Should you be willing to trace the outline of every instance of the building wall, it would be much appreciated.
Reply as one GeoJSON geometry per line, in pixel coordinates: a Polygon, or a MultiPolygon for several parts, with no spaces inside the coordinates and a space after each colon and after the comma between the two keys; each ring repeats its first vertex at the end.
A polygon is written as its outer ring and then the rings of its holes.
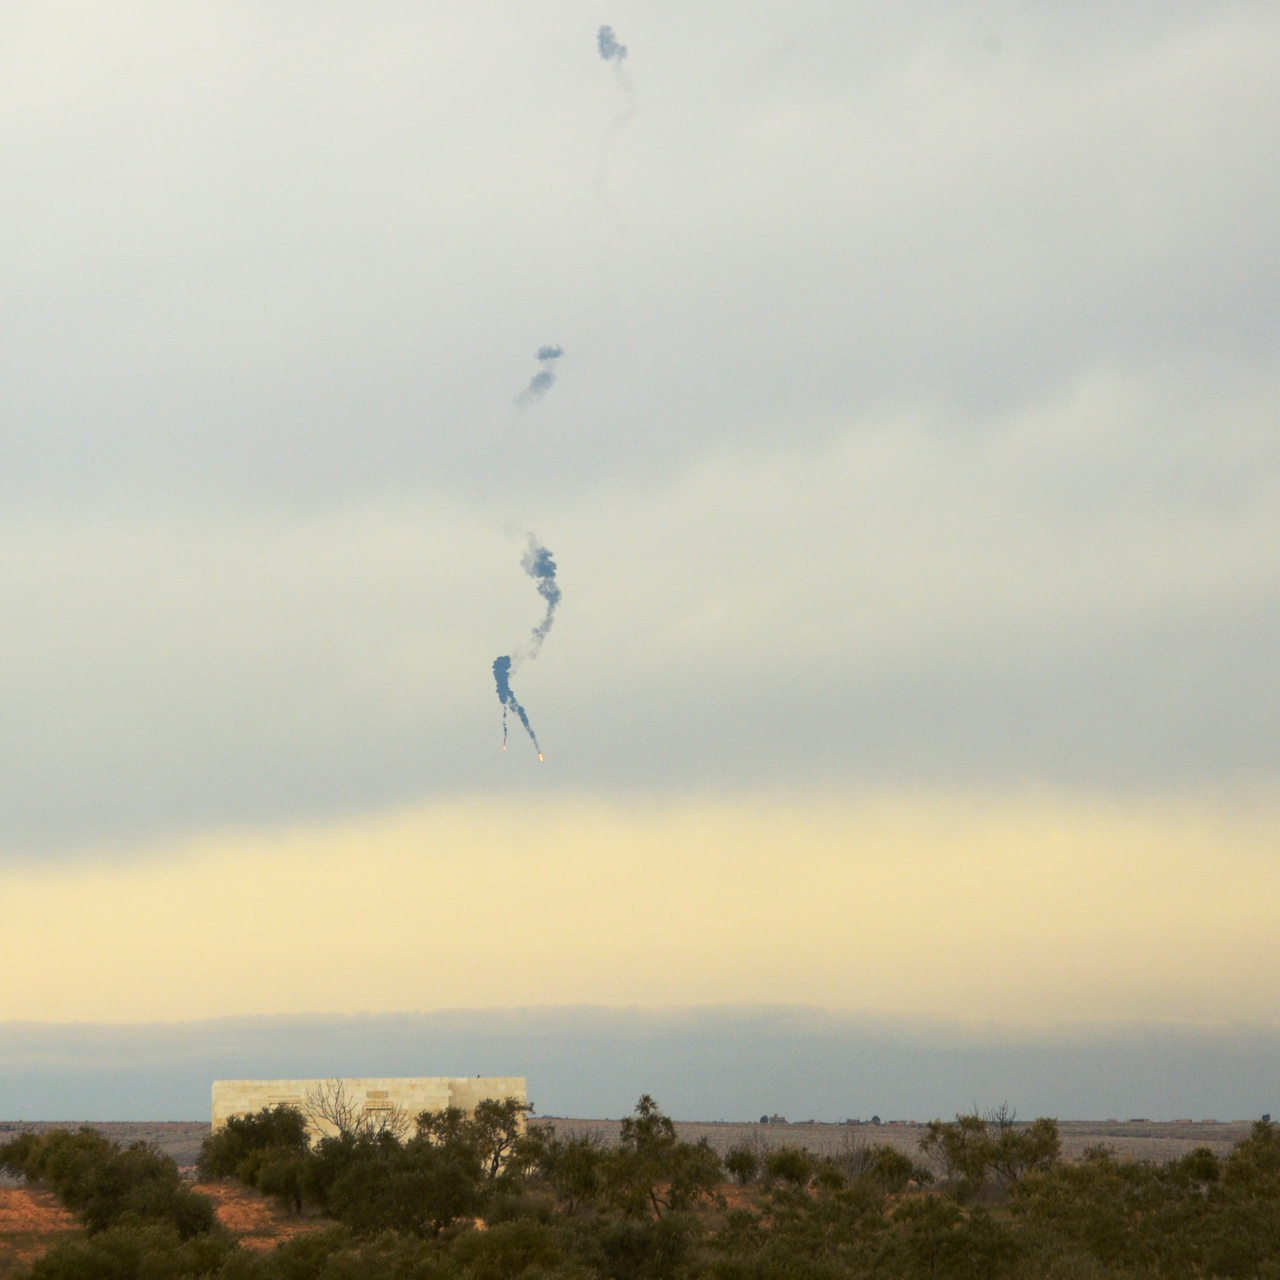
{"type": "MultiPolygon", "coordinates": [[[[348,1078],[341,1081],[346,1098],[372,1118],[397,1108],[411,1120],[423,1111],[456,1107],[470,1114],[480,1100],[513,1098],[527,1102],[527,1083],[525,1077],[397,1077],[393,1078],[348,1078]]],[[[338,1082],[321,1080],[225,1080],[212,1083],[212,1127],[215,1132],[231,1118],[278,1105],[290,1105],[307,1112],[307,1095],[338,1082]]],[[[331,1126],[313,1124],[319,1137],[336,1132],[331,1126]]]]}

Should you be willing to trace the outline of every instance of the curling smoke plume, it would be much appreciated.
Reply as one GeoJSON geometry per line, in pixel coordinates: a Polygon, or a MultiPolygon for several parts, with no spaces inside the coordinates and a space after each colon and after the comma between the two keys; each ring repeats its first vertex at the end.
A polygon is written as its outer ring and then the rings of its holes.
{"type": "Polygon", "coordinates": [[[516,400],[522,407],[540,401],[555,381],[554,362],[563,356],[563,348],[558,345],[545,345],[540,347],[536,353],[536,358],[542,366],[541,370],[533,376],[529,384],[516,400]]]}
{"type": "Polygon", "coordinates": [[[540,544],[531,533],[521,564],[526,573],[534,579],[538,593],[546,603],[546,612],[541,622],[533,628],[529,645],[514,655],[499,656],[492,665],[498,697],[503,706],[503,749],[507,746],[508,710],[516,714],[529,735],[541,760],[543,756],[526,712],[514,695],[509,683],[514,661],[536,658],[554,621],[554,615],[562,595],[556,579],[556,565],[551,552],[540,544]]]}
{"type": "Polygon", "coordinates": [[[627,47],[618,42],[612,27],[608,25],[602,25],[598,30],[597,40],[600,56],[603,60],[619,63],[627,57],[627,47]]]}
{"type": "Polygon", "coordinates": [[[548,549],[538,544],[535,538],[530,534],[529,543],[521,562],[525,572],[534,578],[537,591],[546,603],[546,613],[541,623],[533,629],[530,646],[526,655],[531,659],[536,657],[553,623],[555,610],[561,599],[561,591],[556,581],[556,565],[548,549]]]}

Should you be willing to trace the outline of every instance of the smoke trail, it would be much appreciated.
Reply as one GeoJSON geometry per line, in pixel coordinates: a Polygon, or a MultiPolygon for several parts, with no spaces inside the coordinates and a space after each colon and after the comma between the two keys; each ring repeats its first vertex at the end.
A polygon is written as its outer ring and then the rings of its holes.
{"type": "Polygon", "coordinates": [[[532,377],[530,383],[518,396],[516,403],[522,407],[540,401],[556,380],[552,365],[564,355],[563,348],[558,345],[542,345],[536,352],[536,358],[544,367],[532,377]]]}
{"type": "Polygon", "coordinates": [[[507,747],[508,711],[516,714],[532,740],[541,761],[544,757],[526,713],[509,686],[514,665],[527,658],[531,660],[536,658],[554,621],[555,611],[563,595],[556,579],[557,566],[549,549],[541,545],[533,534],[529,534],[527,547],[521,561],[522,567],[534,580],[538,593],[546,604],[546,612],[541,622],[533,628],[529,645],[511,655],[499,656],[492,665],[498,697],[503,707],[503,749],[507,747]]]}
{"type": "Polygon", "coordinates": [[[619,43],[611,26],[603,24],[598,31],[597,40],[600,57],[606,61],[620,62],[627,57],[627,47],[619,43]]]}
{"type": "Polygon", "coordinates": [[[533,629],[530,648],[525,655],[532,659],[536,657],[553,623],[555,610],[560,602],[562,593],[556,581],[556,565],[551,552],[539,544],[534,536],[530,533],[528,547],[521,561],[522,567],[535,581],[538,593],[546,602],[546,613],[541,623],[533,629]]]}
{"type": "Polygon", "coordinates": [[[497,658],[493,664],[493,672],[499,698],[503,706],[503,747],[505,751],[507,736],[507,713],[509,709],[515,712],[524,726],[538,753],[540,761],[543,757],[536,736],[525,711],[510,688],[509,679],[513,658],[504,655],[497,658]]]}
{"type": "MultiPolygon", "coordinates": [[[[598,155],[594,169],[594,182],[597,196],[618,237],[625,237],[626,229],[622,219],[610,200],[607,188],[606,175],[612,144],[619,133],[636,113],[637,105],[634,86],[624,65],[629,49],[619,42],[613,28],[603,24],[597,32],[597,45],[600,58],[612,67],[617,86],[623,96],[622,109],[607,128],[600,141],[598,155]]],[[[608,270],[608,262],[603,265],[608,270]]]]}

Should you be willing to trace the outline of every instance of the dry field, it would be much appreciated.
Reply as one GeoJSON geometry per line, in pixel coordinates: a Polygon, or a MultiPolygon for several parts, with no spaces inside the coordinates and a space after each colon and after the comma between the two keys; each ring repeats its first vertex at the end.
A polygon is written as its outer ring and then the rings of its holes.
{"type": "MultiPolygon", "coordinates": [[[[1250,1133],[1250,1122],[1181,1121],[1169,1122],[1065,1121],[1060,1123],[1065,1158],[1078,1159],[1089,1146],[1107,1145],[1123,1158],[1163,1161],[1183,1155],[1198,1146],[1207,1146],[1221,1156],[1250,1133]]],[[[722,1154],[733,1144],[744,1141],[770,1148],[785,1144],[804,1146],[819,1154],[832,1154],[852,1145],[889,1143],[910,1154],[916,1154],[926,1127],[921,1123],[892,1121],[884,1124],[803,1122],[793,1123],[677,1122],[680,1137],[694,1141],[706,1136],[711,1146],[722,1154]]],[[[92,1125],[107,1137],[119,1142],[150,1141],[175,1159],[181,1169],[193,1171],[203,1139],[211,1129],[205,1122],[105,1122],[92,1125]]],[[[556,1125],[561,1134],[593,1131],[608,1141],[615,1141],[621,1121],[604,1119],[540,1117],[556,1125]]],[[[0,1122],[0,1143],[26,1129],[42,1132],[54,1128],[77,1128],[81,1122],[0,1122]]]]}
{"type": "MultiPolygon", "coordinates": [[[[693,1142],[705,1137],[711,1146],[721,1154],[742,1141],[765,1149],[786,1144],[805,1147],[818,1154],[835,1154],[849,1147],[887,1143],[916,1158],[920,1158],[919,1141],[926,1131],[925,1124],[913,1122],[865,1123],[780,1123],[682,1122],[675,1125],[680,1137],[693,1142]]],[[[1087,1148],[1102,1145],[1112,1148],[1119,1158],[1165,1161],[1184,1155],[1198,1146],[1207,1146],[1221,1157],[1250,1132],[1250,1122],[1095,1122],[1069,1121],[1060,1123],[1064,1158],[1079,1159],[1087,1148]]],[[[563,1136],[572,1133],[596,1133],[606,1141],[616,1141],[620,1121],[545,1117],[563,1136]]]]}

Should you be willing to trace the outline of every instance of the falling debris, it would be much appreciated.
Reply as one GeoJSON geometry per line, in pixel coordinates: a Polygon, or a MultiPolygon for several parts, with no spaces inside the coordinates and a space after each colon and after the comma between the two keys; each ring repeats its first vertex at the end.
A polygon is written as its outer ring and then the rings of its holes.
{"type": "Polygon", "coordinates": [[[538,348],[536,358],[542,366],[541,370],[533,376],[529,384],[517,398],[517,403],[523,407],[541,400],[555,381],[554,362],[564,356],[563,348],[558,345],[545,345],[538,348]]]}
{"type": "Polygon", "coordinates": [[[541,622],[533,628],[528,646],[512,655],[499,656],[492,665],[498,696],[503,707],[503,750],[507,746],[508,727],[507,716],[509,711],[514,712],[528,733],[541,761],[544,757],[526,712],[515,696],[510,686],[510,678],[515,665],[526,658],[532,660],[536,658],[553,623],[555,611],[563,595],[556,580],[556,565],[551,552],[539,543],[534,535],[530,534],[527,548],[521,562],[526,573],[534,579],[538,593],[546,603],[546,612],[541,622]]]}
{"type": "Polygon", "coordinates": [[[608,25],[602,25],[599,29],[597,39],[600,56],[603,60],[619,63],[627,57],[627,47],[618,42],[612,27],[608,25]]]}

